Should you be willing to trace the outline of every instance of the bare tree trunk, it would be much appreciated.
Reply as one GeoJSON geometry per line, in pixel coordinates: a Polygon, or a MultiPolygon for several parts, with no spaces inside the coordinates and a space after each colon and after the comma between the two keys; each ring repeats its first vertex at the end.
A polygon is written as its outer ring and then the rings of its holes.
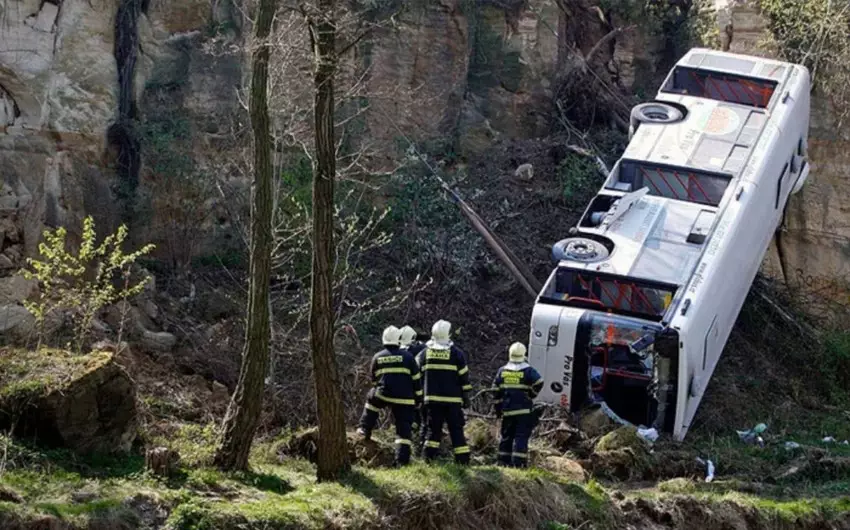
{"type": "Polygon", "coordinates": [[[334,314],[332,304],[332,265],[334,257],[333,223],[334,203],[334,181],[336,171],[334,121],[334,77],[336,62],[334,12],[334,0],[318,0],[319,18],[311,28],[315,61],[315,99],[314,104],[315,126],[316,162],[313,180],[313,244],[310,334],[319,423],[319,438],[317,450],[317,478],[321,481],[335,479],[349,467],[340,380],[333,344],[334,314]]]}
{"type": "Polygon", "coordinates": [[[247,470],[250,449],[261,411],[265,379],[268,370],[270,338],[269,290],[271,263],[273,199],[272,184],[271,139],[268,108],[267,86],[270,49],[266,42],[275,14],[276,0],[260,0],[256,21],[256,33],[250,99],[250,115],[254,136],[254,177],[252,196],[250,255],[250,278],[246,335],[239,380],[224,421],[223,437],[215,456],[215,465],[226,470],[247,470]]]}

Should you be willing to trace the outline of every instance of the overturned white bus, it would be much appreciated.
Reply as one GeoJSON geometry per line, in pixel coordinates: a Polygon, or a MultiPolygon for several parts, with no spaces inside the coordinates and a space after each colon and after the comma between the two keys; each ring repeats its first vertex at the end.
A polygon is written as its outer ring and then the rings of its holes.
{"type": "Polygon", "coordinates": [[[576,411],[589,404],[604,402],[623,419],[671,433],[676,440],[683,440],[770,242],[781,221],[788,196],[800,190],[808,175],[807,147],[810,107],[810,74],[804,66],[705,49],[691,49],[671,70],[654,101],[636,106],[632,113],[632,136],[626,150],[568,237],[552,248],[558,264],[538,296],[531,321],[529,362],[544,375],[546,383],[538,399],[576,411]]]}

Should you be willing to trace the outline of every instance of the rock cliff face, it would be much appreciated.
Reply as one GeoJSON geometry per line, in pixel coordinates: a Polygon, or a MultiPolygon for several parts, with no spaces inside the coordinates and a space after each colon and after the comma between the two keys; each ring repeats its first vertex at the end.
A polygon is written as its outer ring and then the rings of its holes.
{"type": "MultiPolygon", "coordinates": [[[[812,99],[809,145],[812,167],[807,183],[797,195],[792,196],[786,210],[785,227],[772,244],[763,266],[763,272],[811,296],[813,310],[828,310],[831,301],[846,305],[850,297],[850,209],[847,205],[850,189],[846,176],[850,170],[850,135],[845,127],[838,127],[835,119],[836,113],[825,100],[816,93],[812,99]]],[[[720,0],[716,3],[719,10],[718,22],[722,29],[731,24],[730,52],[766,55],[761,44],[766,40],[767,22],[750,2],[738,0],[720,0]]]]}
{"type": "MultiPolygon", "coordinates": [[[[0,35],[0,258],[0,276],[20,265],[23,256],[34,253],[42,227],[63,224],[74,230],[84,214],[93,214],[101,230],[111,229],[132,210],[136,236],[159,243],[161,253],[184,264],[205,245],[223,245],[227,219],[234,215],[208,187],[241,177],[235,162],[250,144],[244,136],[248,119],[237,95],[245,86],[246,57],[238,48],[248,31],[233,0],[7,0],[1,9],[4,22],[0,35]],[[178,200],[174,190],[186,192],[178,200]]],[[[419,142],[436,142],[438,149],[474,153],[498,139],[546,136],[556,125],[557,111],[553,104],[569,65],[588,52],[612,29],[625,24],[614,15],[594,9],[591,3],[550,0],[420,0],[408,2],[399,16],[355,48],[351,59],[376,103],[364,114],[363,133],[388,159],[397,156],[402,135],[419,142]]],[[[809,185],[792,200],[781,240],[782,260],[774,247],[764,269],[794,285],[845,293],[849,250],[845,201],[850,191],[842,176],[849,163],[848,135],[834,129],[828,108],[815,97],[811,142],[813,172],[809,185]]],[[[598,70],[625,89],[654,92],[662,43],[636,29],[606,43],[596,57],[598,70]]],[[[731,21],[730,50],[756,53],[765,24],[754,9],[736,0],[717,0],[721,30],[731,21]]]]}
{"type": "Polygon", "coordinates": [[[115,0],[66,0],[60,3],[35,0],[11,0],[2,6],[3,29],[0,33],[0,151],[0,164],[3,168],[0,196],[0,224],[6,227],[0,247],[0,267],[10,268],[16,265],[22,254],[34,251],[43,223],[56,224],[73,221],[85,211],[99,211],[95,196],[108,197],[108,189],[99,189],[98,184],[103,168],[98,158],[104,132],[113,115],[116,95],[115,62],[112,53],[115,0]]]}
{"type": "MultiPolygon", "coordinates": [[[[160,255],[184,264],[203,246],[198,229],[220,248],[227,231],[220,226],[234,215],[209,189],[232,177],[241,178],[237,162],[250,144],[245,135],[247,116],[238,96],[246,85],[247,56],[238,50],[246,34],[235,0],[61,0],[10,0],[4,6],[5,31],[0,32],[0,163],[5,169],[0,194],[0,224],[3,228],[0,269],[13,270],[24,256],[34,253],[43,226],[67,225],[73,231],[84,214],[93,214],[100,230],[111,230],[119,221],[132,222],[135,236],[159,243],[160,255]]],[[[440,147],[472,154],[498,138],[546,136],[555,122],[552,101],[565,61],[588,51],[610,28],[610,22],[579,1],[569,14],[556,0],[507,1],[442,0],[435,2],[415,1],[405,5],[397,21],[375,32],[346,58],[352,71],[362,71],[368,92],[381,102],[364,115],[365,136],[389,159],[399,156],[399,136],[445,144],[440,147]]],[[[623,69],[627,80],[634,56],[628,45],[605,50],[623,69]]],[[[310,86],[309,70],[296,72],[299,86],[310,86]]]]}
{"type": "Polygon", "coordinates": [[[122,198],[129,186],[135,192],[142,169],[139,156],[138,126],[141,103],[150,91],[150,83],[179,83],[194,89],[201,87],[187,105],[208,120],[216,118],[228,105],[221,102],[226,98],[233,100],[233,86],[241,83],[241,68],[225,72],[228,90],[217,92],[223,81],[209,83],[209,70],[214,70],[218,60],[205,57],[202,47],[194,40],[220,20],[232,18],[232,5],[226,1],[215,2],[215,10],[207,0],[168,2],[161,0],[10,0],[2,5],[3,28],[0,32],[0,165],[3,169],[0,196],[0,274],[19,266],[22,256],[34,253],[43,226],[67,225],[72,232],[85,214],[92,214],[102,229],[113,229],[125,213],[122,198]],[[183,77],[176,81],[167,78],[182,67],[183,77]],[[208,109],[210,101],[218,105],[213,112],[208,109]]]}

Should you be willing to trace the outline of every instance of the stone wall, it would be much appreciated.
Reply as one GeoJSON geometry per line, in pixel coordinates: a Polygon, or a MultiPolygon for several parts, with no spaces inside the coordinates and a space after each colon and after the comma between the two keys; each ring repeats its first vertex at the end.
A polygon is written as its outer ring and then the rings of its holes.
{"type": "MultiPolygon", "coordinates": [[[[135,2],[140,13],[129,39],[136,51],[134,63],[129,65],[131,114],[144,113],[143,102],[153,86],[175,86],[184,93],[180,103],[191,125],[191,136],[201,148],[219,126],[225,127],[238,104],[234,88],[242,85],[242,54],[212,55],[202,44],[213,33],[231,32],[236,40],[240,29],[234,6],[228,0],[180,0],[7,0],[0,8],[4,26],[0,30],[0,168],[0,276],[19,267],[23,256],[34,254],[44,226],[66,226],[74,239],[83,216],[93,214],[99,233],[114,230],[125,211],[115,192],[122,186],[115,167],[122,162],[120,149],[106,137],[111,125],[129,116],[118,116],[119,102],[125,89],[118,82],[116,31],[121,25],[119,6],[135,2]],[[180,78],[168,79],[178,69],[180,78]]],[[[149,196],[158,194],[156,180],[143,178],[138,192],[149,196]]],[[[148,230],[142,237],[158,239],[148,230]]],[[[147,103],[157,105],[158,100],[147,98],[147,103]]],[[[190,143],[189,150],[204,152],[190,143]]],[[[150,176],[143,166],[139,173],[150,176]]]]}

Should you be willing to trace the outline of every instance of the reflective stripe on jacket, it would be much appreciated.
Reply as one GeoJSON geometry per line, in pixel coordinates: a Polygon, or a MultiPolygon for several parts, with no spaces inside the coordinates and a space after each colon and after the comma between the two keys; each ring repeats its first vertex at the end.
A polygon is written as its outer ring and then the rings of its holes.
{"type": "Polygon", "coordinates": [[[416,360],[423,375],[424,402],[429,403],[453,403],[462,404],[464,395],[472,389],[469,377],[469,369],[466,362],[465,355],[460,349],[453,345],[448,348],[426,347],[417,355],[416,360]]]}
{"type": "Polygon", "coordinates": [[[407,405],[412,405],[421,400],[422,393],[421,388],[421,374],[418,366],[413,356],[405,349],[394,346],[388,346],[373,357],[371,365],[371,373],[376,389],[376,396],[389,403],[407,405]]]}
{"type": "Polygon", "coordinates": [[[497,409],[501,411],[504,417],[530,413],[534,399],[543,387],[544,380],[540,374],[527,363],[515,363],[511,362],[499,369],[493,382],[493,395],[497,409]]]}

